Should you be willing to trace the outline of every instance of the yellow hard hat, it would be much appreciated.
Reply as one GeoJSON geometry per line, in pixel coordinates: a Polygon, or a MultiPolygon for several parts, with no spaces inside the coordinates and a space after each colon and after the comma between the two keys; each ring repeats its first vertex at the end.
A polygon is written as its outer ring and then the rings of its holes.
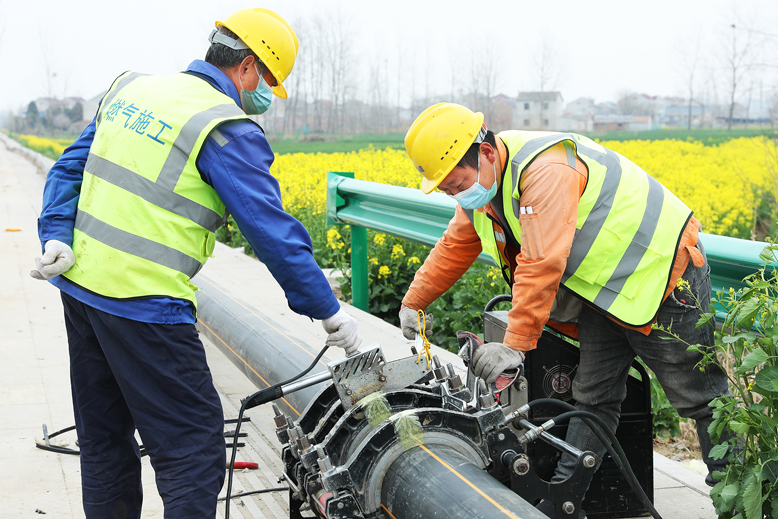
{"type": "Polygon", "coordinates": [[[460,161],[474,142],[482,142],[486,132],[483,122],[484,117],[482,113],[474,112],[463,106],[452,103],[440,103],[429,107],[420,114],[412,124],[405,137],[405,148],[414,166],[423,176],[421,188],[426,195],[434,190],[460,161]]]}
{"type": "Polygon", "coordinates": [[[237,11],[228,16],[224,21],[216,21],[216,27],[224,26],[240,38],[262,61],[277,81],[277,86],[273,87],[273,92],[278,98],[287,99],[287,92],[282,83],[289,75],[294,65],[299,46],[299,41],[294,31],[284,19],[276,13],[268,9],[262,8],[246,8],[237,11]]]}

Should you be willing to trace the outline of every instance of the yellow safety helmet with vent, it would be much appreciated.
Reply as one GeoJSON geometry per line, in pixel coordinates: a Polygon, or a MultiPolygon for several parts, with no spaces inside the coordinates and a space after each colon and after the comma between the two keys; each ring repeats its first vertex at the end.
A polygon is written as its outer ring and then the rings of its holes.
{"type": "Polygon", "coordinates": [[[287,99],[287,92],[282,83],[289,75],[294,65],[299,46],[299,41],[293,29],[283,18],[273,11],[263,8],[246,8],[234,12],[222,21],[216,21],[216,27],[224,26],[238,36],[260,59],[266,66],[277,82],[277,86],[273,87],[273,92],[278,98],[287,99]]]}
{"type": "Polygon", "coordinates": [[[473,143],[483,141],[486,131],[483,121],[484,117],[482,113],[474,112],[463,106],[452,103],[440,103],[429,107],[420,114],[412,124],[405,137],[405,148],[414,166],[423,176],[421,188],[426,195],[434,190],[460,161],[473,143]]]}

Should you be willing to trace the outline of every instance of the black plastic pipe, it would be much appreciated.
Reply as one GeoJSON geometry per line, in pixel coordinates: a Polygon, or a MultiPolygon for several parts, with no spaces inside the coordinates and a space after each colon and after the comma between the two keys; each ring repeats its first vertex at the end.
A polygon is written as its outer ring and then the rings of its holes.
{"type": "MultiPolygon", "coordinates": [[[[519,519],[545,519],[545,516],[462,454],[447,446],[428,446],[424,445],[404,452],[389,468],[382,485],[383,506],[397,519],[432,519],[436,518],[471,519],[485,517],[503,517],[519,519]]],[[[205,276],[199,276],[195,281],[201,290],[197,292],[199,328],[260,390],[288,379],[306,369],[319,351],[302,342],[268,317],[230,294],[223,288],[205,276]]],[[[320,390],[321,386],[313,386],[291,394],[276,403],[296,419],[320,390]]],[[[309,375],[326,370],[325,364],[321,363],[309,375]]]]}
{"type": "Polygon", "coordinates": [[[466,456],[448,446],[436,445],[416,447],[404,452],[389,468],[383,481],[381,492],[382,504],[395,519],[471,519],[496,517],[522,519],[547,519],[545,515],[469,460],[466,456]]]}
{"type": "MultiPolygon", "coordinates": [[[[198,308],[198,329],[212,341],[242,372],[257,388],[263,389],[297,375],[307,368],[325,345],[323,340],[320,348],[314,348],[293,335],[281,325],[231,294],[206,276],[196,277],[195,283],[202,289],[197,292],[198,308]]],[[[282,410],[295,419],[302,413],[306,406],[319,392],[323,386],[317,385],[291,393],[276,402],[282,410]]],[[[326,356],[309,374],[309,376],[326,370],[326,356]]]]}

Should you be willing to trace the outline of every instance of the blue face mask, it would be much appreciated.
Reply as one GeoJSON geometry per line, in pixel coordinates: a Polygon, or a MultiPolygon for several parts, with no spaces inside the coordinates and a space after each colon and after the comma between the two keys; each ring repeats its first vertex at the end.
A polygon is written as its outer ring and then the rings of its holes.
{"type": "Polygon", "coordinates": [[[470,187],[454,195],[449,195],[456,200],[463,209],[477,209],[487,205],[494,196],[497,190],[496,173],[496,165],[493,164],[495,175],[495,179],[492,185],[488,190],[480,184],[480,153],[478,159],[478,174],[477,181],[470,187]]]}
{"type": "Polygon", "coordinates": [[[242,86],[242,82],[239,77],[239,82],[241,87],[240,96],[241,104],[244,111],[247,115],[259,115],[265,113],[270,107],[272,100],[272,88],[266,83],[264,79],[259,73],[257,68],[257,73],[259,80],[257,88],[253,91],[244,90],[242,86]]]}

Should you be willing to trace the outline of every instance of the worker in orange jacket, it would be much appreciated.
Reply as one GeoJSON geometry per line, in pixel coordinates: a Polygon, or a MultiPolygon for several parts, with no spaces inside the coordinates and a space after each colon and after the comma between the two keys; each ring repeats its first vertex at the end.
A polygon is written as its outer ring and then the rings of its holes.
{"type": "MultiPolygon", "coordinates": [[[[548,132],[506,131],[496,135],[483,125],[483,115],[453,103],[440,103],[425,110],[412,124],[405,138],[405,147],[416,169],[423,175],[421,189],[427,194],[437,188],[459,202],[445,233],[419,269],[402,302],[400,317],[403,334],[411,340],[418,331],[416,312],[427,308],[465,273],[482,251],[490,254],[500,266],[513,295],[504,342],[480,345],[473,358],[474,372],[491,384],[499,374],[520,367],[547,325],[580,341],[580,364],[572,387],[578,408],[598,414],[615,433],[630,364],[638,354],[654,372],[679,415],[696,419],[703,457],[710,471],[705,481],[713,487],[712,471],[724,469],[726,462],[708,457],[712,444],[707,429],[712,420],[711,399],[728,392],[727,377],[719,366],[697,369],[701,355],[686,351],[686,343],[713,345],[712,327],[695,328],[701,311],[711,299],[710,270],[698,235],[701,225],[680,200],[631,161],[580,135],[548,132]],[[672,338],[653,324],[669,328],[681,339],[672,338]]],[[[606,447],[577,419],[571,422],[566,440],[581,449],[594,451],[601,462],[606,447]]],[[[559,464],[553,480],[564,480],[573,473],[575,458],[565,454],[559,464]]],[[[554,517],[554,503],[544,502],[538,506],[550,517],[554,517]]]]}

